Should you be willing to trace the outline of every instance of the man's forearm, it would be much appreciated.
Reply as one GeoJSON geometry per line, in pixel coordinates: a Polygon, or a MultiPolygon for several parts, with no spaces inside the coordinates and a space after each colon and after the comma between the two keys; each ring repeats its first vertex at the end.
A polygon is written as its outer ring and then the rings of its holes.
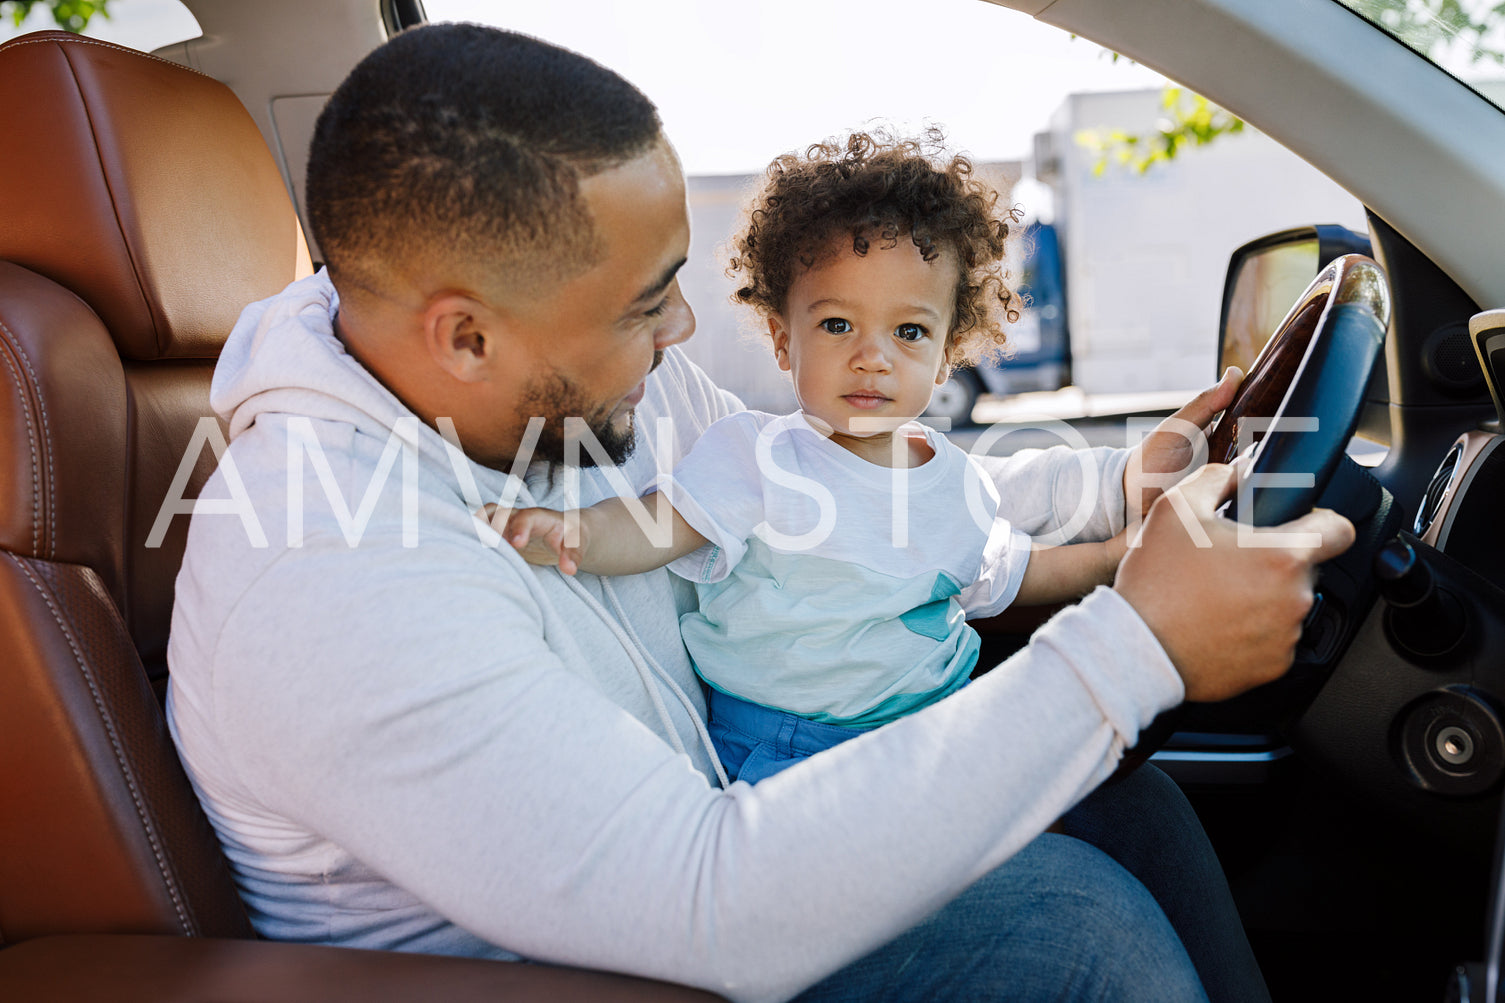
{"type": "MultiPolygon", "coordinates": [[[[424,585],[459,579],[435,608],[483,610],[487,630],[456,630],[448,617],[373,623],[346,673],[290,675],[294,684],[269,696],[254,673],[239,673],[225,697],[238,716],[217,726],[242,748],[279,750],[258,760],[257,788],[278,791],[279,808],[474,935],[535,960],[632,972],[710,988],[737,1000],[782,1000],[893,938],[1026,844],[1111,770],[1123,748],[1157,712],[1180,698],[1179,680],[1131,608],[1107,592],[1043,628],[1043,641],[949,699],[786,771],[779,783],[717,791],[670,748],[651,713],[642,720],[611,701],[587,662],[560,662],[530,623],[534,576],[500,577],[485,567],[424,578],[424,585]],[[348,726],[367,719],[374,706],[404,722],[395,732],[348,726]],[[445,650],[416,687],[412,664],[389,653],[425,656],[445,650]],[[320,707],[317,728],[295,708],[320,707]]],[[[244,631],[235,641],[282,665],[297,661],[285,639],[244,631]]],[[[611,634],[589,615],[578,625],[594,657],[609,662],[611,634]]],[[[370,597],[372,609],[391,609],[390,590],[370,597]]],[[[614,664],[599,677],[614,681],[622,670],[614,664]]]]}

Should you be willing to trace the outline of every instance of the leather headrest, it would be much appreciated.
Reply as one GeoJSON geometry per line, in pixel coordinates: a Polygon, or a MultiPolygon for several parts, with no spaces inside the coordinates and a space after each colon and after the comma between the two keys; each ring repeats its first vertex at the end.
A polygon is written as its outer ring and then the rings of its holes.
{"type": "Polygon", "coordinates": [[[128,390],[120,358],[98,318],[77,297],[50,280],[0,260],[0,549],[43,560],[84,564],[96,569],[119,604],[123,602],[125,574],[122,545],[125,533],[122,504],[128,493],[128,390]]]}
{"type": "Polygon", "coordinates": [[[103,321],[122,356],[137,360],[215,357],[244,305],[272,294],[308,270],[308,251],[281,175],[256,125],[232,92],[217,81],[182,66],[126,48],[64,32],[42,32],[19,37],[0,46],[0,257],[49,277],[82,298],[103,321]]]}

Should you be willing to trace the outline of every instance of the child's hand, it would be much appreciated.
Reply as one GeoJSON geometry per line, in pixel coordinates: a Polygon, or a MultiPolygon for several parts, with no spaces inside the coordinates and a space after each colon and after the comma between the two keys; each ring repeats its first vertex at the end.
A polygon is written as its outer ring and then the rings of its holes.
{"type": "Polygon", "coordinates": [[[1131,526],[1140,523],[1156,499],[1169,487],[1194,471],[1205,456],[1205,436],[1214,417],[1230,403],[1243,377],[1237,367],[1229,367],[1216,385],[1202,392],[1172,416],[1166,419],[1135,448],[1124,474],[1126,520],[1131,526]]]}
{"type": "Polygon", "coordinates": [[[577,572],[585,548],[584,525],[580,525],[578,546],[567,546],[565,542],[568,527],[566,513],[544,508],[504,509],[489,504],[486,509],[490,519],[490,525],[531,564],[546,566],[558,566],[562,573],[572,575],[577,572]]]}

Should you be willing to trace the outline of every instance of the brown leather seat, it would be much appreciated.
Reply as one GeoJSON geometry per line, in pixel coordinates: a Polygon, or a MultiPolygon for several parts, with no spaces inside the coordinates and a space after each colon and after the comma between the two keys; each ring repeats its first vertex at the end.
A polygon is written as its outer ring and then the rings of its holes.
{"type": "MultiPolygon", "coordinates": [[[[158,998],[139,978],[147,965],[160,977],[179,965],[196,980],[176,983],[188,996],[225,998],[224,978],[237,979],[236,998],[259,998],[244,978],[270,972],[265,998],[285,998],[304,973],[315,999],[333,976],[346,985],[365,973],[393,999],[393,972],[406,972],[431,996],[450,997],[443,972],[454,971],[456,996],[600,997],[605,976],[592,975],[579,995],[547,969],[439,959],[361,964],[382,954],[265,943],[209,950],[180,937],[254,937],[218,845],[174,752],[160,709],[172,593],[189,519],[177,515],[157,546],[153,531],[199,421],[210,418],[208,391],[214,361],[241,308],[310,272],[307,249],[279,172],[249,115],[226,87],[185,67],[110,44],[59,32],[43,32],[0,44],[0,343],[0,830],[0,946],[48,938],[48,944],[0,948],[0,999],[66,995],[158,998]],[[159,935],[117,941],[77,935],[159,935]],[[96,972],[89,959],[115,959],[96,972]]],[[[190,498],[213,467],[214,455],[191,456],[190,498]]],[[[661,998],[705,999],[700,993],[649,983],[661,998]]],[[[623,979],[625,998],[642,998],[643,982],[623,979]]]]}
{"type": "MultiPolygon", "coordinates": [[[[165,685],[165,654],[173,587],[189,520],[178,516],[160,548],[144,545],[195,426],[206,415],[213,362],[242,305],[275,292],[308,268],[306,249],[282,180],[254,124],[231,92],[207,77],[163,60],[59,31],[24,36],[0,46],[0,261],[0,641],[8,651],[0,683],[0,878],[0,934],[8,943],[60,931],[250,936],[250,929],[215,841],[176,758],[149,682],[165,685]]],[[[196,491],[215,459],[207,450],[188,489],[196,491]]]]}

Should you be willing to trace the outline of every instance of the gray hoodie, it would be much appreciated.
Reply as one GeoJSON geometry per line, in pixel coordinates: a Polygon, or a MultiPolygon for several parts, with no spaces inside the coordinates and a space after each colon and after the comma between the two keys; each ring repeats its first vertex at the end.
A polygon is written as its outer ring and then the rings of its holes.
{"type": "MultiPolygon", "coordinates": [[[[438,431],[421,423],[345,351],[331,329],[338,299],[322,272],[245,311],[214,374],[213,406],[230,424],[230,443],[194,514],[177,590],[170,645],[169,725],[194,785],[224,846],[256,928],[267,938],[541,961],[616,970],[706,987],[738,1000],[785,999],[900,933],[1008,858],[1106,776],[1141,727],[1183,696],[1179,677],[1130,605],[1103,588],[1041,629],[1029,648],[952,697],[758,784],[721,787],[703,730],[704,699],[678,636],[678,618],[694,597],[664,570],[610,580],[529,566],[470,515],[485,500],[563,507],[649,489],[711,422],[739,406],[674,348],[666,353],[637,412],[639,448],[621,467],[553,473],[540,464],[508,473],[475,465],[438,431]]],[[[1075,454],[1060,448],[990,464],[1011,522],[1035,535],[1086,512],[1081,538],[1100,538],[1122,526],[1122,450],[1075,454]]],[[[199,444],[219,448],[219,429],[206,421],[199,444]]]]}

